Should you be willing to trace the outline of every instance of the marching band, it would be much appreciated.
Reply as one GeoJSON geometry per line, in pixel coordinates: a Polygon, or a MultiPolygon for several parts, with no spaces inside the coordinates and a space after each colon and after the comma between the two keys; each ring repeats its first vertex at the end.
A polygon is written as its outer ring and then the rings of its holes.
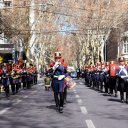
{"type": "Polygon", "coordinates": [[[2,90],[2,88],[5,92],[6,97],[9,97],[11,93],[13,95],[14,95],[18,93],[20,88],[26,89],[30,89],[34,84],[37,84],[37,71],[36,67],[31,64],[30,65],[28,68],[22,66],[18,64],[1,64],[0,67],[0,93],[2,90]]]}
{"type": "Polygon", "coordinates": [[[117,63],[113,61],[104,63],[102,62],[100,63],[99,61],[96,65],[90,66],[85,66],[85,83],[90,87],[101,92],[104,92],[116,97],[118,96],[117,93],[117,91],[120,91],[120,98],[122,103],[124,103],[124,92],[126,92],[126,103],[128,103],[128,65],[125,63],[126,61],[124,57],[120,57],[119,60],[119,62],[117,63]]]}

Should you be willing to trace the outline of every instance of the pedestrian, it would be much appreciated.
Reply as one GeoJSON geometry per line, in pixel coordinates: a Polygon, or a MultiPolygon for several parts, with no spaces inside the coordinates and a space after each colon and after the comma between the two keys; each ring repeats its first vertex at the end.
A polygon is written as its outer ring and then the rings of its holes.
{"type": "MultiPolygon", "coordinates": [[[[126,87],[125,88],[126,82],[126,81],[128,78],[128,69],[126,65],[125,64],[125,58],[124,57],[120,57],[119,60],[119,67],[116,71],[118,79],[119,77],[118,86],[119,84],[120,97],[123,104],[124,102],[124,94],[126,87]]],[[[126,101],[128,104],[128,92],[126,95],[126,101]]]]}
{"type": "Polygon", "coordinates": [[[0,66],[0,92],[1,94],[2,83],[2,79],[3,71],[1,63],[0,66]]]}
{"type": "Polygon", "coordinates": [[[23,89],[26,89],[27,87],[27,72],[25,67],[23,67],[22,76],[23,89]]]}
{"type": "Polygon", "coordinates": [[[3,70],[2,80],[2,84],[3,84],[6,96],[7,97],[11,96],[10,95],[9,86],[10,84],[9,77],[6,67],[4,67],[3,70]]]}
{"type": "MultiPolygon", "coordinates": [[[[67,102],[67,92],[68,88],[65,84],[64,87],[64,104],[68,103],[67,102]]],[[[72,72],[67,69],[67,64],[63,64],[64,68],[64,72],[66,76],[71,76],[70,72],[71,73],[72,72]]]]}
{"type": "Polygon", "coordinates": [[[16,70],[15,82],[16,86],[16,93],[18,93],[20,88],[19,84],[20,86],[19,79],[19,74],[16,70]]]}
{"type": "Polygon", "coordinates": [[[109,87],[109,62],[106,62],[105,71],[105,93],[109,93],[110,92],[109,87]]]}
{"type": "Polygon", "coordinates": [[[77,79],[81,78],[80,77],[81,71],[79,67],[78,67],[76,71],[77,73],[77,79]]]}
{"type": "Polygon", "coordinates": [[[114,62],[116,61],[110,61],[109,70],[109,79],[110,89],[110,93],[112,97],[113,95],[113,91],[115,91],[115,92],[114,96],[117,97],[117,92],[118,88],[116,82],[116,77],[117,79],[116,73],[116,69],[117,71],[118,65],[114,62]]]}
{"type": "Polygon", "coordinates": [[[27,70],[27,89],[30,89],[31,87],[31,75],[28,69],[27,70]]]}
{"type": "Polygon", "coordinates": [[[10,81],[12,94],[13,95],[17,94],[16,93],[16,71],[14,70],[12,70],[12,72],[10,76],[10,81]]]}
{"type": "Polygon", "coordinates": [[[105,65],[106,67],[105,63],[102,63],[100,73],[100,90],[102,93],[105,88],[105,76],[106,72],[105,65]]]}
{"type": "Polygon", "coordinates": [[[38,78],[38,74],[36,66],[35,65],[33,70],[35,71],[33,71],[34,79],[34,84],[37,84],[38,78]]]}
{"type": "Polygon", "coordinates": [[[46,74],[45,79],[44,77],[45,86],[45,90],[48,91],[50,90],[51,84],[51,79],[49,74],[46,74]]]}
{"type": "Polygon", "coordinates": [[[64,68],[60,60],[57,60],[54,66],[53,65],[54,73],[53,74],[52,85],[54,93],[54,97],[56,105],[56,106],[61,114],[62,112],[63,114],[63,110],[64,98],[64,79],[65,77],[64,68]]]}
{"type": "Polygon", "coordinates": [[[96,71],[95,76],[96,76],[95,80],[96,78],[96,90],[99,91],[100,91],[100,76],[101,66],[101,62],[97,62],[96,67],[96,71]]]}

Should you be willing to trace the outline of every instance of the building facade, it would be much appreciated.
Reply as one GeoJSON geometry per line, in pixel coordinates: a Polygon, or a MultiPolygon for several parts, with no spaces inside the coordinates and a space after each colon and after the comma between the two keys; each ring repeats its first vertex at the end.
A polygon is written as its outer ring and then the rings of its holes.
{"type": "Polygon", "coordinates": [[[118,51],[118,55],[124,57],[127,61],[128,59],[128,31],[127,31],[121,34],[121,40],[119,44],[118,51]]]}
{"type": "Polygon", "coordinates": [[[18,7],[22,5],[22,6],[24,5],[24,1],[16,0],[4,0],[0,3],[3,10],[1,14],[2,18],[0,19],[2,20],[1,25],[5,29],[3,29],[1,34],[0,35],[0,54],[6,62],[9,60],[14,61],[12,62],[17,63],[19,58],[22,57],[23,57],[24,53],[23,51],[24,37],[19,33],[24,33],[22,32],[18,32],[19,34],[18,33],[17,35],[16,30],[20,31],[20,28],[18,27],[22,27],[23,29],[25,23],[19,26],[16,24],[18,24],[24,20],[23,13],[24,15],[26,10],[26,9],[19,8],[15,7],[18,6],[18,7]],[[19,23],[15,24],[15,17],[18,17],[19,15],[19,23]],[[9,33],[6,31],[8,28],[9,33]],[[21,10],[23,14],[22,14],[21,16],[21,10]],[[14,29],[15,29],[15,31],[11,31],[14,29]]]}

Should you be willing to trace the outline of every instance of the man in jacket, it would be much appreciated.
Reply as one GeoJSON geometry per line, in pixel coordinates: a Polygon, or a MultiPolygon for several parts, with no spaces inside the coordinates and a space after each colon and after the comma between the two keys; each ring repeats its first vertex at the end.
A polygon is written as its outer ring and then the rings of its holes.
{"type": "MultiPolygon", "coordinates": [[[[126,65],[125,64],[125,58],[124,57],[120,57],[119,60],[119,67],[116,72],[117,74],[118,79],[119,77],[118,85],[119,83],[120,97],[123,104],[124,102],[124,95],[126,82],[128,78],[128,69],[126,65]]],[[[128,94],[126,90],[126,101],[128,104],[128,94]]]]}
{"type": "Polygon", "coordinates": [[[56,106],[59,110],[60,113],[63,113],[63,109],[64,99],[64,77],[65,79],[64,67],[61,62],[60,60],[57,60],[54,66],[53,67],[54,73],[53,74],[52,85],[54,93],[54,97],[56,105],[56,106]]]}

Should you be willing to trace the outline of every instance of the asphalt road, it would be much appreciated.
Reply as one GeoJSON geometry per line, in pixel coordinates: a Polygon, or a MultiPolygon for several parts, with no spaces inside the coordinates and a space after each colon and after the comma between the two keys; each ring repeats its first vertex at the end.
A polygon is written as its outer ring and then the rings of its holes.
{"type": "Polygon", "coordinates": [[[80,79],[82,80],[76,80],[77,84],[76,88],[71,91],[68,92],[68,102],[65,106],[64,109],[64,113],[60,114],[56,109],[54,102],[53,94],[52,91],[45,91],[44,89],[43,82],[40,80],[38,84],[32,87],[32,89],[28,90],[21,90],[19,94],[14,96],[12,96],[8,99],[7,99],[0,95],[0,128],[128,128],[128,105],[124,103],[123,105],[118,98],[111,97],[102,93],[100,93],[89,88],[84,85],[84,80],[80,79]]]}

